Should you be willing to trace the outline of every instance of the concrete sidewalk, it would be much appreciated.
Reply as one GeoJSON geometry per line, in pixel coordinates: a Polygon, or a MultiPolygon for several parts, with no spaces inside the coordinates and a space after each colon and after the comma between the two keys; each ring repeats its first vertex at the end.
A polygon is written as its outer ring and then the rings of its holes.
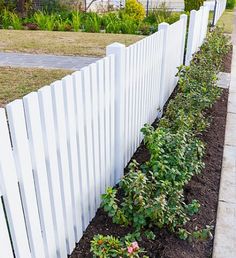
{"type": "Polygon", "coordinates": [[[219,197],[216,228],[215,235],[214,243],[213,258],[236,258],[236,19],[235,17],[234,30],[232,37],[233,47],[233,54],[231,75],[231,79],[229,91],[228,107],[227,116],[226,128],[225,141],[221,179],[219,197]]]}
{"type": "Polygon", "coordinates": [[[12,53],[0,52],[0,66],[23,67],[38,68],[55,69],[78,70],[79,70],[83,67],[88,65],[94,62],[100,58],[90,57],[68,56],[45,55],[39,54],[32,54],[16,53],[12,53]]]}

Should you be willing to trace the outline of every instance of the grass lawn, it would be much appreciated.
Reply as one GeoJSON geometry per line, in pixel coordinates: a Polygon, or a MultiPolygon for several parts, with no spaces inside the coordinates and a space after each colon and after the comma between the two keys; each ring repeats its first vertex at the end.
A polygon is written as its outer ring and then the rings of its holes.
{"type": "Polygon", "coordinates": [[[24,68],[20,68],[0,67],[0,107],[4,106],[8,103],[18,98],[20,98],[29,93],[51,83],[56,80],[60,79],[66,75],[72,73],[72,71],[60,70],[52,70],[38,69],[24,68]]]}
{"type": "Polygon", "coordinates": [[[70,55],[93,56],[105,56],[105,47],[113,42],[117,42],[129,45],[139,40],[145,36],[134,35],[116,34],[95,33],[75,32],[33,31],[20,30],[0,30],[0,51],[20,52],[29,53],[39,53],[61,55],[70,55]]]}
{"type": "Polygon", "coordinates": [[[233,32],[234,15],[234,10],[228,10],[228,9],[223,13],[222,17],[219,20],[217,24],[217,25],[222,26],[224,26],[224,32],[230,34],[233,32]]]}
{"type": "MultiPolygon", "coordinates": [[[[224,32],[230,34],[232,34],[233,30],[234,14],[234,10],[232,10],[226,9],[225,11],[219,20],[217,24],[217,25],[225,27],[224,28],[224,32]]],[[[213,17],[213,13],[211,10],[209,17],[209,21],[212,21],[213,17]]]]}

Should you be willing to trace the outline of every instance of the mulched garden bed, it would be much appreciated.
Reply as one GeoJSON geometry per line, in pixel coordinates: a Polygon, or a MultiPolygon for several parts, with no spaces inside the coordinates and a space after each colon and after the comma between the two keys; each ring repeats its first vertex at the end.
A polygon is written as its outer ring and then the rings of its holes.
{"type": "MultiPolygon", "coordinates": [[[[221,171],[223,152],[225,129],[227,108],[228,90],[223,90],[221,97],[211,109],[207,110],[206,115],[211,120],[210,126],[206,132],[199,137],[206,143],[206,151],[204,160],[205,164],[205,168],[200,175],[194,176],[185,189],[185,197],[187,201],[197,199],[201,205],[200,211],[196,215],[192,216],[187,225],[187,229],[191,230],[205,228],[206,225],[215,226],[219,187],[221,171]]],[[[201,242],[190,242],[181,240],[173,234],[164,229],[160,230],[157,229],[153,231],[157,236],[155,240],[144,239],[139,242],[141,247],[145,248],[149,257],[158,258],[206,258],[211,257],[213,246],[213,239],[201,242]]],[[[70,257],[71,258],[92,257],[90,250],[90,242],[94,235],[98,234],[119,236],[121,237],[133,231],[129,228],[113,224],[112,221],[102,209],[99,209],[95,217],[88,227],[79,243],[70,257]]],[[[142,144],[134,155],[133,158],[142,163],[149,159],[149,154],[144,145],[142,144]]],[[[230,72],[232,51],[225,58],[223,72],[230,72]]]]}

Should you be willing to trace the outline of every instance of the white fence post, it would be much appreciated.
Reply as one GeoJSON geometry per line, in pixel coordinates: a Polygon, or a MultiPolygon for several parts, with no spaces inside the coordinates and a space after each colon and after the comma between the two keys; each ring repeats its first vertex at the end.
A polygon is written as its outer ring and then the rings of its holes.
{"type": "Polygon", "coordinates": [[[160,112],[161,112],[160,116],[162,116],[163,109],[165,102],[165,87],[167,87],[166,78],[166,72],[167,66],[166,68],[167,58],[167,53],[166,55],[167,50],[166,45],[167,45],[168,37],[168,29],[170,25],[169,24],[164,22],[164,23],[159,24],[158,29],[159,30],[163,30],[164,33],[163,38],[163,45],[162,62],[162,66],[161,64],[162,70],[161,75],[160,92],[160,102],[159,100],[160,106],[160,112]]]}
{"type": "Polygon", "coordinates": [[[124,98],[125,76],[125,58],[126,50],[125,45],[118,43],[114,43],[106,47],[106,52],[107,56],[113,54],[115,55],[115,153],[116,157],[115,162],[115,181],[116,183],[120,180],[123,175],[124,165],[124,106],[125,102],[124,98]]]}

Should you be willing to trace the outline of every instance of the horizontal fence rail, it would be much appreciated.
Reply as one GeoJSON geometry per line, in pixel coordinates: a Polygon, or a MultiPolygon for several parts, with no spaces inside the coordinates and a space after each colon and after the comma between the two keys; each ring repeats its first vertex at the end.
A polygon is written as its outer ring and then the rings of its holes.
{"type": "MultiPolygon", "coordinates": [[[[0,110],[0,229],[0,256],[5,258],[66,258],[72,251],[81,238],[84,231],[94,217],[101,201],[100,197],[109,186],[113,186],[122,178],[124,169],[143,139],[140,129],[147,123],[153,123],[157,117],[162,115],[163,107],[179,81],[176,75],[179,66],[183,64],[184,56],[187,21],[187,15],[182,15],[179,21],[171,25],[164,23],[160,25],[158,32],[128,47],[118,43],[111,44],[107,48],[105,57],[73,74],[29,94],[22,99],[15,100],[0,110]]],[[[197,42],[191,50],[191,55],[199,48],[205,37],[207,28],[205,20],[208,12],[204,13],[201,8],[201,19],[194,19],[190,25],[191,30],[194,22],[199,24],[197,42]]]]}

